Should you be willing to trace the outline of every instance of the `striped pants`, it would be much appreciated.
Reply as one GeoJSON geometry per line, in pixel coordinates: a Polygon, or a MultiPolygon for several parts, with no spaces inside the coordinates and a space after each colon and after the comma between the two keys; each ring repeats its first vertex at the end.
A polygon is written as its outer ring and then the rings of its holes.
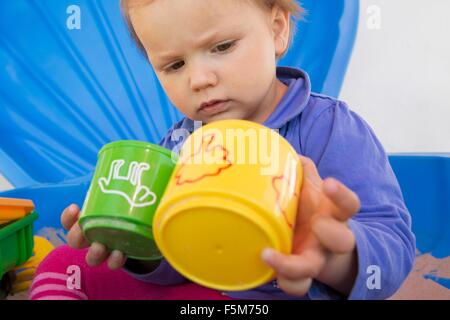
{"type": "Polygon", "coordinates": [[[134,278],[121,269],[113,271],[109,269],[105,263],[97,267],[89,267],[85,261],[86,249],[79,250],[73,249],[68,246],[62,246],[53,250],[39,266],[35,274],[29,293],[29,299],[34,300],[149,300],[225,300],[230,298],[217,291],[203,287],[193,283],[189,283],[173,286],[162,286],[140,281],[134,278]]]}

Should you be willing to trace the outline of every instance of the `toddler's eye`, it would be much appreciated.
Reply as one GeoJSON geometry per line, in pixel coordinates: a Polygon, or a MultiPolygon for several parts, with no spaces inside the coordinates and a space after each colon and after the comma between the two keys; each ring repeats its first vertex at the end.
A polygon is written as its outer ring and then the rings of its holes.
{"type": "Polygon", "coordinates": [[[184,61],[179,61],[171,65],[166,69],[169,71],[173,70],[177,70],[179,69],[184,65],[184,61]]]}
{"type": "Polygon", "coordinates": [[[219,51],[217,52],[222,52],[226,51],[232,47],[235,43],[235,41],[229,41],[231,42],[224,43],[219,45],[215,47],[215,50],[219,51]]]}

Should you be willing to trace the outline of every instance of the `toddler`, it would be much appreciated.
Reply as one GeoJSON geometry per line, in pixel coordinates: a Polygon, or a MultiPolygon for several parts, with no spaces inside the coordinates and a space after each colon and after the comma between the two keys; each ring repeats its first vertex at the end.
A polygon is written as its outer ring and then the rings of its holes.
{"type": "Polygon", "coordinates": [[[343,102],[330,97],[311,92],[311,84],[307,72],[291,67],[277,67],[277,61],[287,50],[293,34],[293,17],[300,17],[303,9],[293,0],[122,0],[121,5],[131,33],[148,59],[169,99],[186,116],[169,130],[159,144],[171,150],[177,149],[200,122],[204,124],[224,119],[243,119],[256,122],[276,130],[289,141],[299,154],[304,168],[304,181],[301,189],[292,252],[287,255],[268,248],[261,253],[261,259],[276,271],[276,280],[251,290],[221,293],[190,283],[165,260],[150,263],[126,258],[120,251],[109,251],[101,244],[86,241],[77,222],[80,211],[78,205],[71,205],[64,210],[61,218],[63,226],[68,230],[68,246],[61,247],[52,252],[41,265],[31,288],[31,299],[65,298],[72,299],[219,299],[223,298],[258,299],[386,299],[397,291],[411,270],[415,255],[415,238],[411,231],[411,221],[398,184],[384,149],[367,123],[343,102]],[[78,265],[82,281],[79,287],[69,290],[64,285],[68,265],[78,265]]]}

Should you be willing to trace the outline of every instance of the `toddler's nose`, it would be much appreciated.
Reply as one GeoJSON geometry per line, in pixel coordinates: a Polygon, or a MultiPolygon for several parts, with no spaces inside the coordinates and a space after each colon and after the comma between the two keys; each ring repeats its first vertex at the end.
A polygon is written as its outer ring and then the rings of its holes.
{"type": "Polygon", "coordinates": [[[191,68],[190,78],[190,82],[191,88],[194,91],[198,91],[211,86],[215,86],[217,83],[217,76],[213,71],[208,68],[202,67],[195,67],[191,68]]]}

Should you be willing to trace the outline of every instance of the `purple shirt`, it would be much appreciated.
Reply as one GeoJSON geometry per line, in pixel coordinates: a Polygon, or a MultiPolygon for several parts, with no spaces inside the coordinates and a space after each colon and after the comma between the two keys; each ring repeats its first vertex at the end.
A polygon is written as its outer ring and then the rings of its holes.
{"type": "MultiPolygon", "coordinates": [[[[277,78],[288,86],[288,89],[277,107],[263,125],[276,130],[291,143],[298,153],[312,159],[316,165],[322,178],[333,177],[342,182],[359,196],[361,203],[361,208],[358,214],[349,221],[349,226],[355,235],[358,260],[358,275],[348,299],[386,299],[397,291],[412,268],[415,256],[415,238],[411,230],[411,218],[405,205],[399,185],[391,167],[384,149],[367,123],[344,103],[328,96],[312,93],[308,75],[301,70],[285,67],[277,67],[277,78]]],[[[305,297],[293,297],[278,289],[273,282],[251,290],[227,293],[230,297],[248,299],[328,299],[345,298],[329,287],[314,280],[312,286],[305,297]]],[[[131,274],[140,280],[163,285],[173,285],[188,281],[171,267],[164,259],[156,270],[148,274],[131,274]]],[[[194,129],[194,121],[185,118],[173,126],[159,144],[176,152],[194,129]]]]}

